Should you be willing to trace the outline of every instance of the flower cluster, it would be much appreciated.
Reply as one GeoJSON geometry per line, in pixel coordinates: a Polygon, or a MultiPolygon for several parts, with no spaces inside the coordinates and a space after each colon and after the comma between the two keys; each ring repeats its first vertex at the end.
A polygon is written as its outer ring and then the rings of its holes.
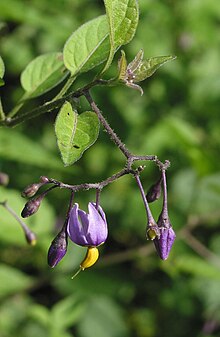
{"type": "MultiPolygon", "coordinates": [[[[98,247],[106,241],[108,234],[108,227],[105,213],[99,203],[99,191],[97,189],[96,202],[88,202],[88,213],[81,209],[80,210],[78,202],[73,204],[74,193],[71,189],[71,194],[68,211],[63,226],[51,243],[48,252],[48,265],[53,268],[62,260],[66,253],[69,239],[77,245],[82,246],[87,248],[87,252],[83,261],[81,262],[79,271],[74,276],[80,271],[90,267],[96,262],[99,256],[98,247]]],[[[153,241],[159,257],[163,260],[167,260],[175,238],[175,234],[168,216],[167,199],[167,192],[165,168],[162,168],[159,180],[151,187],[146,195],[145,194],[140,178],[141,169],[134,171],[134,175],[141,193],[147,213],[147,238],[153,241]],[[163,185],[163,207],[157,222],[154,219],[150,210],[149,203],[153,202],[160,197],[162,190],[163,185]]],[[[55,180],[45,177],[41,177],[40,182],[28,186],[23,192],[23,196],[34,197],[26,203],[21,213],[22,217],[27,217],[35,213],[39,208],[42,200],[51,189],[60,186],[55,180]],[[34,196],[42,186],[53,182],[54,185],[46,190],[36,197],[34,196]]]]}

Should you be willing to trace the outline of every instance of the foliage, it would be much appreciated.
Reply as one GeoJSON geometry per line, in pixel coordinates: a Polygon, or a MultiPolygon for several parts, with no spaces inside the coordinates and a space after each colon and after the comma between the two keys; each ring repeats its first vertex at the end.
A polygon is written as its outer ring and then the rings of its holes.
{"type": "MultiPolygon", "coordinates": [[[[82,272],[78,278],[71,280],[72,274],[82,260],[84,252],[81,247],[69,249],[65,258],[53,271],[46,266],[47,247],[65,218],[68,196],[65,190],[52,192],[43,203],[39,212],[26,221],[38,235],[38,244],[34,247],[27,246],[21,230],[5,210],[0,207],[1,276],[0,299],[0,336],[32,337],[39,336],[56,337],[125,336],[150,337],[167,335],[177,337],[184,337],[188,334],[200,337],[218,336],[220,323],[219,308],[219,247],[220,237],[218,233],[220,195],[218,154],[220,141],[219,130],[219,45],[218,22],[220,17],[219,4],[213,0],[195,1],[161,1],[139,0],[140,18],[137,28],[137,15],[134,24],[126,28],[130,33],[119,40],[118,28],[127,24],[114,11],[115,1],[105,1],[108,16],[104,16],[104,4],[90,0],[58,1],[33,0],[29,1],[8,0],[0,2],[0,82],[3,110],[0,103],[0,120],[4,118],[3,111],[12,111],[11,118],[17,117],[16,104],[25,104],[19,111],[18,117],[27,121],[12,129],[0,127],[0,170],[8,173],[10,177],[9,188],[0,187],[1,200],[7,200],[19,215],[24,202],[19,193],[27,185],[44,175],[75,184],[104,179],[121,168],[124,159],[101,130],[97,140],[72,167],[63,167],[56,146],[56,140],[53,129],[58,127],[57,107],[33,119],[26,119],[25,114],[58,95],[65,84],[68,93],[84,86],[99,74],[106,78],[117,78],[117,61],[120,57],[119,48],[133,38],[132,43],[124,46],[126,58],[130,63],[141,48],[148,60],[161,55],[177,55],[177,60],[160,68],[156,73],[142,84],[143,96],[125,86],[92,88],[93,95],[110,123],[133,153],[157,154],[161,160],[170,159],[171,165],[168,171],[169,205],[170,219],[177,233],[177,239],[168,260],[160,262],[145,236],[146,216],[133,180],[126,176],[106,188],[101,197],[102,205],[106,212],[110,226],[110,236],[102,252],[102,258],[94,269],[82,272]],[[76,46],[76,34],[82,35],[81,44],[76,46]],[[45,69],[44,61],[48,57],[50,61],[50,69],[45,69]],[[64,60],[59,57],[58,50],[63,50],[64,60]],[[105,36],[109,31],[110,26],[110,39],[105,36]],[[93,34],[98,40],[91,40],[93,34]]],[[[157,178],[153,162],[149,163],[142,175],[146,191],[157,178]]],[[[78,122],[88,108],[87,102],[70,102],[82,114],[74,115],[78,122]]],[[[94,193],[89,191],[77,194],[81,206],[85,208],[94,193]]],[[[86,127],[90,140],[81,153],[97,139],[98,127],[95,121],[96,129],[93,135],[86,127]]],[[[120,2],[136,13],[134,0],[120,2]]],[[[158,214],[162,203],[157,200],[152,206],[153,214],[158,214]]],[[[67,141],[73,141],[70,134],[67,141]]]]}

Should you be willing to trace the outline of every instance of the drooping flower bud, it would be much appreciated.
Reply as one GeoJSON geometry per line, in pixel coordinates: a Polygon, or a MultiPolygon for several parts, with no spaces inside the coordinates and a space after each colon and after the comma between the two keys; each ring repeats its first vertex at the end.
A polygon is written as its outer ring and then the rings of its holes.
{"type": "Polygon", "coordinates": [[[151,186],[147,193],[146,197],[148,202],[150,203],[155,201],[159,199],[161,194],[161,185],[162,179],[160,178],[156,183],[151,186]]]}
{"type": "Polygon", "coordinates": [[[0,185],[3,186],[7,186],[9,181],[9,176],[5,173],[4,172],[0,172],[0,185]]]}
{"type": "Polygon", "coordinates": [[[26,230],[25,232],[25,236],[27,243],[31,245],[31,246],[35,246],[37,241],[37,238],[35,233],[30,230],[26,230]]]}
{"type": "Polygon", "coordinates": [[[67,251],[68,241],[68,237],[65,226],[64,226],[60,232],[57,235],[52,242],[48,251],[48,265],[52,268],[54,268],[61,260],[65,255],[67,251]]]}
{"type": "Polygon", "coordinates": [[[163,201],[163,206],[162,211],[158,219],[157,225],[159,230],[159,233],[154,240],[154,244],[158,254],[159,255],[161,259],[166,260],[168,257],[176,236],[171,223],[169,219],[168,213],[167,200],[167,192],[166,177],[165,170],[162,170],[163,188],[164,192],[163,201]]]}
{"type": "Polygon", "coordinates": [[[40,178],[40,182],[44,184],[49,183],[50,182],[48,177],[44,176],[41,176],[40,178]]]}
{"type": "Polygon", "coordinates": [[[45,195],[43,194],[36,198],[31,200],[26,203],[21,213],[21,216],[24,218],[28,217],[36,213],[38,210],[40,206],[42,200],[45,195]]]}
{"type": "Polygon", "coordinates": [[[158,220],[159,235],[155,238],[154,243],[157,252],[161,259],[166,260],[168,257],[176,236],[171,224],[169,218],[163,218],[162,212],[158,220]]]}
{"type": "Polygon", "coordinates": [[[88,211],[89,209],[88,215],[84,210],[79,209],[79,204],[75,203],[70,212],[67,230],[68,230],[68,234],[71,240],[75,243],[81,246],[90,246],[94,247],[98,246],[106,241],[108,233],[107,223],[104,211],[99,205],[97,209],[94,203],[89,202],[88,207],[88,211]]]}
{"type": "Polygon", "coordinates": [[[41,183],[36,183],[29,185],[23,190],[21,194],[23,197],[27,197],[29,198],[34,196],[42,185],[41,183]]]}

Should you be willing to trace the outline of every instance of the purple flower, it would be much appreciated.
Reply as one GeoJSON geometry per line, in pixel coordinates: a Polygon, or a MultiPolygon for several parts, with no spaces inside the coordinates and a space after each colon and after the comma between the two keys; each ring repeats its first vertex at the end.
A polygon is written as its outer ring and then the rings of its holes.
{"type": "Polygon", "coordinates": [[[159,232],[157,236],[154,240],[154,244],[158,254],[159,255],[161,259],[166,260],[168,257],[173,244],[176,237],[175,233],[169,220],[169,218],[164,218],[160,216],[158,220],[158,230],[159,232]]]}
{"type": "Polygon", "coordinates": [[[79,204],[75,203],[70,212],[67,230],[70,238],[73,242],[81,246],[92,246],[96,247],[105,242],[107,238],[108,232],[107,224],[105,214],[100,205],[97,210],[96,205],[97,204],[89,202],[88,207],[88,215],[84,210],[79,209],[79,204]]]}

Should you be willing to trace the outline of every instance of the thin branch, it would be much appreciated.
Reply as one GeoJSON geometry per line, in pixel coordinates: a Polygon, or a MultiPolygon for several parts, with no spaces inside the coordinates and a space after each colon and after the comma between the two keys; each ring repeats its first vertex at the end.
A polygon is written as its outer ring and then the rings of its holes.
{"type": "Polygon", "coordinates": [[[15,212],[8,204],[7,201],[2,201],[4,202],[0,202],[0,205],[4,207],[14,218],[21,226],[23,230],[26,237],[27,242],[32,245],[35,245],[36,241],[36,236],[34,232],[30,230],[30,229],[20,218],[15,212]]]}
{"type": "Polygon", "coordinates": [[[127,159],[132,156],[130,152],[122,142],[115,132],[114,131],[110,126],[109,124],[102,114],[100,110],[92,98],[88,90],[86,91],[84,91],[84,95],[92,108],[92,109],[97,115],[100,121],[112,140],[121,151],[127,159]]]}
{"type": "Polygon", "coordinates": [[[48,178],[49,183],[53,183],[57,187],[62,188],[69,189],[76,192],[80,190],[98,189],[100,190],[104,187],[118,179],[123,176],[127,174],[134,173],[134,170],[129,170],[126,168],[123,169],[110,177],[100,182],[94,183],[85,183],[77,185],[72,185],[63,183],[52,178],[48,178]]]}

